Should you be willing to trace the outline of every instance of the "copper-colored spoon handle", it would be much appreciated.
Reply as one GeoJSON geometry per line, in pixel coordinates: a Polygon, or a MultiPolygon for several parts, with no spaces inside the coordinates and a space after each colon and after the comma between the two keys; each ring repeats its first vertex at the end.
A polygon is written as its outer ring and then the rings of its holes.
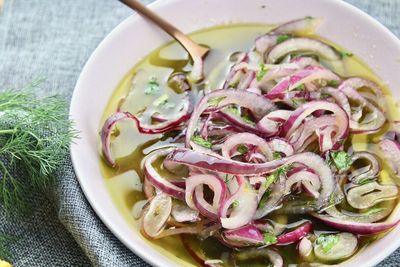
{"type": "Polygon", "coordinates": [[[134,0],[118,0],[123,3],[129,7],[135,10],[143,16],[152,21],[166,32],[175,39],[185,48],[192,58],[203,57],[208,53],[209,49],[201,46],[196,43],[183,33],[175,27],[158,15],[144,5],[139,2],[140,1],[134,0]]]}

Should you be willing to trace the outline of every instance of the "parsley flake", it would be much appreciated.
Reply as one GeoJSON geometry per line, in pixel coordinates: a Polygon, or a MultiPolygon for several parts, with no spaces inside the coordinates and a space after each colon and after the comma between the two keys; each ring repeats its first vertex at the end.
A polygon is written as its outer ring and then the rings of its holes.
{"type": "Polygon", "coordinates": [[[212,145],[212,143],[210,141],[206,140],[202,137],[198,135],[193,135],[195,136],[192,136],[191,140],[195,143],[201,146],[211,149],[212,145]]]}
{"type": "Polygon", "coordinates": [[[340,238],[339,235],[333,234],[320,234],[316,240],[317,245],[320,245],[325,253],[327,253],[338,243],[340,238]]]}
{"type": "Polygon", "coordinates": [[[339,84],[339,81],[335,80],[330,80],[327,82],[327,86],[334,87],[336,88],[339,84]]]}
{"type": "Polygon", "coordinates": [[[237,152],[238,152],[242,155],[247,153],[248,151],[248,147],[242,144],[237,147],[237,152]]]}
{"type": "Polygon", "coordinates": [[[262,63],[261,62],[259,70],[256,75],[256,77],[257,81],[261,81],[267,72],[266,65],[262,63]]]}
{"type": "Polygon", "coordinates": [[[147,87],[144,89],[144,93],[147,95],[153,95],[159,92],[160,90],[160,86],[158,82],[156,77],[152,77],[148,83],[147,87]]]}
{"type": "Polygon", "coordinates": [[[289,35],[281,35],[277,37],[277,44],[279,44],[286,41],[290,39],[292,37],[289,35]]]}
{"type": "Polygon", "coordinates": [[[330,153],[330,158],[331,156],[332,161],[335,165],[338,170],[344,170],[350,167],[352,163],[352,161],[350,157],[346,152],[342,151],[335,151],[330,153]]]}
{"type": "Polygon", "coordinates": [[[272,245],[277,243],[277,239],[275,235],[269,232],[265,232],[263,236],[264,236],[264,244],[267,245],[272,245]]]}

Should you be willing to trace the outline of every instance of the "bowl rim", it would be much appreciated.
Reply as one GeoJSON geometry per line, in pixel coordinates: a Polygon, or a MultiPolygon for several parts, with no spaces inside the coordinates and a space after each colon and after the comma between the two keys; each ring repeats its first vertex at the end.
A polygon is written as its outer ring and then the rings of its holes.
{"type": "MultiPolygon", "coordinates": [[[[95,199],[91,198],[88,189],[82,183],[84,176],[81,169],[78,166],[78,152],[75,148],[75,144],[71,144],[70,154],[74,171],[81,188],[88,202],[102,222],[112,233],[115,236],[133,253],[141,258],[141,259],[154,266],[162,266],[161,263],[166,263],[159,257],[149,257],[148,253],[145,248],[140,247],[140,248],[131,246],[128,241],[129,239],[121,234],[114,226],[111,218],[105,214],[104,210],[96,203],[95,199]]],[[[79,111],[75,110],[75,106],[77,106],[79,102],[79,88],[86,70],[91,63],[98,55],[105,44],[112,42],[113,36],[124,29],[128,25],[141,18],[142,17],[136,13],[134,13],[123,20],[109,32],[94,50],[83,67],[75,86],[70,104],[69,114],[71,118],[75,118],[74,114],[79,111]]],[[[349,10],[356,16],[360,16],[376,26],[381,32],[391,39],[391,41],[400,47],[400,39],[380,22],[369,14],[347,2],[340,0],[324,0],[322,1],[333,3],[349,10]]],[[[387,245],[386,249],[377,255],[369,258],[364,262],[366,266],[372,266],[382,261],[395,251],[400,245],[400,239],[397,243],[393,242],[387,245]]],[[[151,10],[156,10],[165,6],[173,5],[178,0],[166,1],[157,0],[147,5],[151,10]]],[[[174,263],[167,260],[170,264],[169,266],[174,266],[174,263]]]]}

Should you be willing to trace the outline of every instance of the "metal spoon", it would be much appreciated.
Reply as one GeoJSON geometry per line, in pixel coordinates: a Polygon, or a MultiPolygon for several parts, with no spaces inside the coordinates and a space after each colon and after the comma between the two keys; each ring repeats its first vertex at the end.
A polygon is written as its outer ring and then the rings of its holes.
{"type": "Polygon", "coordinates": [[[209,52],[209,48],[203,47],[196,43],[186,35],[179,30],[168,22],[141,3],[136,0],[118,0],[133,9],[157,25],[165,31],[172,37],[178,41],[189,54],[193,60],[200,58],[204,58],[207,54],[209,52]]]}

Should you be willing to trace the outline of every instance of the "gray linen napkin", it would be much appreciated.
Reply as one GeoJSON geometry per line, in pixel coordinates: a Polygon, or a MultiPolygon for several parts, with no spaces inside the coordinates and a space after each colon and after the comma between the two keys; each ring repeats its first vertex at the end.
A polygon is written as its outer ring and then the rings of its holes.
{"type": "MultiPolygon", "coordinates": [[[[69,100],[78,76],[90,54],[101,40],[120,22],[132,13],[116,0],[66,0],[62,1],[42,0],[5,0],[3,11],[0,11],[0,88],[19,87],[38,77],[47,77],[47,82],[38,93],[44,95],[59,93],[69,100]]],[[[69,158],[58,172],[59,178],[54,187],[43,193],[37,192],[28,200],[32,205],[33,210],[31,215],[27,217],[14,216],[6,219],[0,211],[0,231],[17,236],[18,240],[11,247],[15,266],[149,266],[131,252],[110,233],[93,211],[85,198],[77,181],[69,158]]],[[[400,0],[347,0],[378,19],[396,34],[400,36],[400,0]]],[[[378,266],[399,266],[400,249],[378,266]]]]}

